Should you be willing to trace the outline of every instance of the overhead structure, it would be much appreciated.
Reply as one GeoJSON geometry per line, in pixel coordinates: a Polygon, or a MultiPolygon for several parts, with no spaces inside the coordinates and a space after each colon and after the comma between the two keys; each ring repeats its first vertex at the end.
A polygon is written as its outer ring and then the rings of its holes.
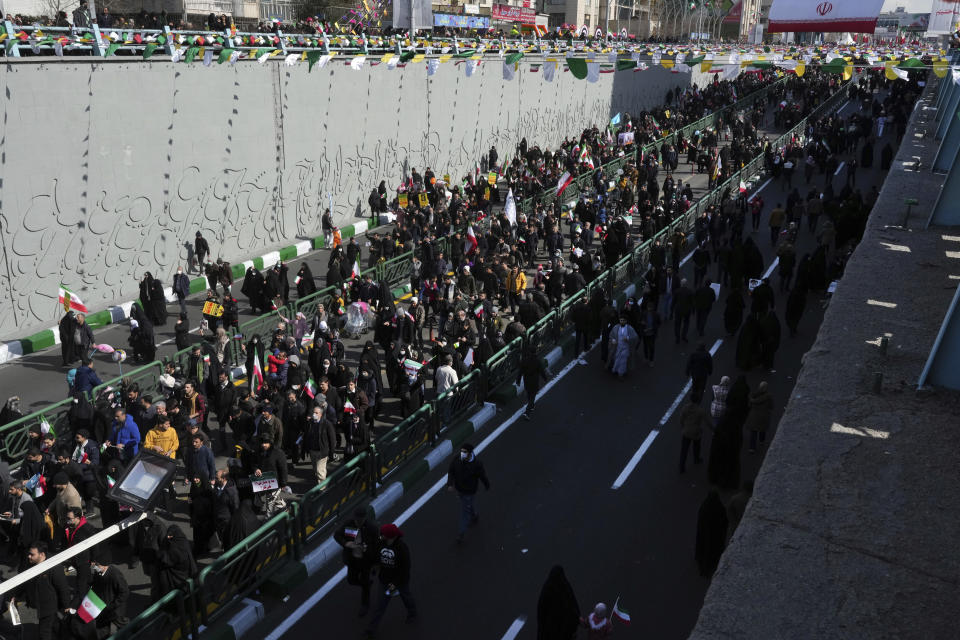
{"type": "Polygon", "coordinates": [[[873,33],[883,4],[883,0],[774,0],[770,10],[768,32],[828,32],[873,33]]]}
{"type": "Polygon", "coordinates": [[[957,28],[957,24],[960,19],[960,0],[933,0],[928,27],[926,33],[927,36],[951,35],[957,28]]]}

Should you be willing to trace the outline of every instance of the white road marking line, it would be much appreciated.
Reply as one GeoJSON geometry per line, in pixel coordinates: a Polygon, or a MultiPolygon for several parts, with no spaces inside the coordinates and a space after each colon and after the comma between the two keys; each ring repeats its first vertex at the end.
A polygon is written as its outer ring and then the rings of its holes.
{"type": "Polygon", "coordinates": [[[515,619],[507,631],[502,637],[501,640],[514,640],[520,632],[526,621],[526,616],[520,616],[515,619]]]}
{"type": "MultiPolygon", "coordinates": [[[[302,618],[346,577],[346,567],[327,581],[323,586],[306,600],[271,632],[264,640],[280,640],[288,630],[302,618]]],[[[393,520],[394,524],[400,526],[419,511],[425,504],[447,485],[447,477],[443,476],[399,516],[393,520]]],[[[480,443],[475,448],[475,453],[480,453],[498,437],[517,421],[526,409],[525,404],[480,443]]],[[[578,360],[574,359],[552,379],[546,383],[537,396],[537,401],[566,375],[578,365],[578,360]]],[[[599,343],[599,339],[590,347],[591,352],[599,343]]]]}
{"type": "Polygon", "coordinates": [[[747,202],[752,202],[755,197],[771,182],[773,178],[771,177],[766,180],[748,199],[747,202]]]}
{"type": "Polygon", "coordinates": [[[845,161],[842,161],[838,166],[838,167],[834,174],[835,176],[839,174],[843,168],[845,164],[845,161]]]}
{"type": "MultiPolygon", "coordinates": [[[[620,488],[635,468],[652,443],[659,434],[659,430],[654,429],[649,433],[647,437],[643,442],[641,446],[635,453],[613,484],[611,488],[615,490],[620,488]]],[[[691,385],[688,383],[688,387],[691,385]]]]}
{"type": "MultiPolygon", "coordinates": [[[[653,442],[660,433],[659,429],[653,429],[648,435],[617,478],[610,488],[617,491],[626,481],[653,442]]],[[[672,404],[667,410],[658,425],[662,427],[667,423],[688,393],[693,385],[689,379],[672,404]]],[[[723,339],[718,339],[709,350],[712,357],[723,343],[723,339]]]]}

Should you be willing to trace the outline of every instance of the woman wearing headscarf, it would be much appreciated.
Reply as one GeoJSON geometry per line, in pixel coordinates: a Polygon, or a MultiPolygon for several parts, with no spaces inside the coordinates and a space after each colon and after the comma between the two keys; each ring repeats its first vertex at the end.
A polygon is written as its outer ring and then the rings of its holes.
{"type": "Polygon", "coordinates": [[[267,305],[264,300],[264,279],[262,274],[254,267],[249,267],[246,272],[244,280],[241,287],[241,293],[248,298],[249,305],[254,313],[267,311],[267,305]]]}
{"type": "Polygon", "coordinates": [[[724,326],[729,336],[735,335],[741,325],[745,308],[745,302],[739,286],[734,286],[727,296],[724,314],[724,326]]]}
{"type": "Polygon", "coordinates": [[[175,332],[175,339],[176,347],[178,351],[190,348],[191,342],[189,335],[190,330],[187,313],[185,312],[181,312],[176,323],[174,328],[175,332]]]}
{"type": "Polygon", "coordinates": [[[147,315],[151,320],[155,319],[154,314],[153,297],[154,293],[153,280],[152,274],[148,271],[144,275],[139,284],[139,299],[140,305],[147,315]]]}
{"type": "Polygon", "coordinates": [[[178,525],[170,525],[166,532],[166,540],[162,540],[157,557],[157,567],[158,593],[165,594],[184,585],[186,581],[196,575],[197,567],[189,541],[178,525]]]}
{"type": "Polygon", "coordinates": [[[206,473],[202,471],[198,471],[189,479],[191,483],[189,494],[190,504],[189,508],[190,514],[190,524],[193,530],[193,552],[196,557],[206,555],[209,550],[210,539],[216,531],[214,511],[214,492],[206,473]]]}
{"type": "Polygon", "coordinates": [[[709,578],[715,571],[725,547],[728,524],[726,509],[719,497],[719,492],[715,489],[711,489],[699,508],[698,514],[695,556],[700,575],[709,578]]]}
{"type": "Polygon", "coordinates": [[[567,579],[561,566],[555,565],[551,570],[541,590],[537,606],[537,640],[569,640],[574,637],[581,622],[580,610],[574,593],[567,579]]]}
{"type": "Polygon", "coordinates": [[[745,377],[742,373],[731,387],[726,398],[726,412],[718,423],[712,439],[708,462],[708,481],[715,486],[726,489],[736,489],[740,482],[740,455],[742,443],[742,427],[749,408],[749,397],[750,391],[745,377]]]}
{"type": "Polygon", "coordinates": [[[25,500],[20,503],[21,516],[16,544],[17,548],[17,556],[19,560],[18,571],[22,571],[28,567],[27,555],[30,546],[40,541],[49,542],[50,538],[50,528],[44,525],[44,520],[35,502],[25,500]]]}
{"type": "Polygon", "coordinates": [[[312,272],[308,264],[303,262],[297,273],[295,281],[298,298],[301,299],[316,292],[316,286],[312,272]]]}
{"type": "Polygon", "coordinates": [[[151,301],[149,317],[154,324],[160,326],[164,326],[167,320],[167,303],[164,288],[161,281],[157,278],[151,278],[150,287],[150,294],[151,301]]]}
{"type": "Polygon", "coordinates": [[[750,394],[749,403],[750,407],[745,424],[746,429],[750,432],[749,452],[754,453],[758,442],[763,445],[772,417],[773,407],[772,397],[767,389],[767,383],[764,381],[759,384],[755,392],[750,394]]]}
{"type": "Polygon", "coordinates": [[[256,515],[253,510],[253,502],[249,499],[245,499],[240,502],[240,506],[233,514],[227,527],[226,540],[224,541],[225,548],[229,549],[238,544],[247,537],[259,528],[260,523],[256,515]]]}
{"type": "Polygon", "coordinates": [[[134,303],[131,310],[130,324],[131,332],[128,342],[133,350],[134,360],[138,362],[151,362],[155,359],[156,351],[154,328],[146,312],[134,303]]]}

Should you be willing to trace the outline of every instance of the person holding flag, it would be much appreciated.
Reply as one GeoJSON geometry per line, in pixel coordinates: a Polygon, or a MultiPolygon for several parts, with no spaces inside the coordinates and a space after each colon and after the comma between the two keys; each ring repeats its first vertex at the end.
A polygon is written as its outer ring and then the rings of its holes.
{"type": "Polygon", "coordinates": [[[110,565],[109,548],[102,544],[102,548],[95,548],[90,562],[93,575],[91,587],[76,610],[76,615],[70,619],[70,631],[74,638],[81,639],[109,637],[118,629],[127,624],[127,605],[130,593],[129,585],[120,571],[110,565]]]}

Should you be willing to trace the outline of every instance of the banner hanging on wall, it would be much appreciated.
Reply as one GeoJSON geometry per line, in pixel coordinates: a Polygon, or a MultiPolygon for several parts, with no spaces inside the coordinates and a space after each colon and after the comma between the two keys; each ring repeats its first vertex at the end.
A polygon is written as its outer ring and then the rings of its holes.
{"type": "Polygon", "coordinates": [[[770,10],[768,32],[831,32],[874,33],[877,20],[884,0],[774,0],[770,10]]]}

